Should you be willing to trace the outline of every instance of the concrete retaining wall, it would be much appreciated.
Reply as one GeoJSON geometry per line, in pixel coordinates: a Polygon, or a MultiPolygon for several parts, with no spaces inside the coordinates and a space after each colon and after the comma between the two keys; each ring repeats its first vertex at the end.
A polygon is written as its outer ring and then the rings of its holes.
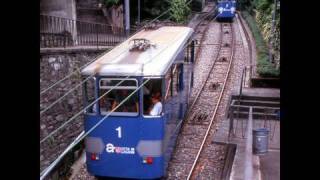
{"type": "MultiPolygon", "coordinates": [[[[75,53],[66,51],[65,53],[60,52],[58,53],[40,53],[40,91],[42,91],[51,85],[77,69],[94,58],[102,52],[88,52],[84,51],[75,53]]],[[[82,92],[82,88],[81,86],[68,95],[61,101],[47,111],[40,115],[40,139],[42,139],[78,112],[83,108],[82,92]]],[[[55,136],[42,143],[40,147],[40,160],[41,170],[49,165],[76,137],[83,129],[83,116],[78,116],[74,121],[58,132],[55,136]]],[[[81,79],[80,73],[76,73],[58,85],[41,95],[40,102],[40,111],[41,111],[78,84],[79,84],[81,79]]]]}

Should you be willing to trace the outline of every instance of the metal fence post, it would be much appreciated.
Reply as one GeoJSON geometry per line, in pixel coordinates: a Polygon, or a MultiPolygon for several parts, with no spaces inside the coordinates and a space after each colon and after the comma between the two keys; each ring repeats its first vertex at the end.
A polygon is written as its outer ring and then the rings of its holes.
{"type": "Polygon", "coordinates": [[[228,112],[230,114],[229,121],[230,119],[229,124],[229,128],[228,137],[228,141],[229,141],[231,133],[232,134],[233,134],[234,126],[234,122],[233,115],[234,111],[233,113],[234,109],[233,106],[230,106],[230,108],[228,112]]]}
{"type": "Polygon", "coordinates": [[[96,41],[97,45],[96,43],[97,47],[97,51],[99,49],[98,38],[98,24],[96,24],[96,41]]]}

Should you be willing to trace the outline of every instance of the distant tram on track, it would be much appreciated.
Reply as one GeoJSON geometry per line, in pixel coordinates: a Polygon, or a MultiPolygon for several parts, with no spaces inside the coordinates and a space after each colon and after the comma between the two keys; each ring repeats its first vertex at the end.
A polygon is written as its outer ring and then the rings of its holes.
{"type": "Polygon", "coordinates": [[[235,18],[236,8],[236,1],[234,0],[218,0],[217,5],[217,10],[216,12],[217,16],[217,20],[220,21],[233,21],[234,16],[235,18]]]}
{"type": "Polygon", "coordinates": [[[89,108],[86,109],[84,127],[86,133],[105,116],[110,115],[85,138],[87,171],[91,174],[98,177],[134,178],[139,179],[149,179],[160,178],[166,175],[166,170],[175,145],[176,139],[188,106],[188,99],[192,86],[193,70],[193,48],[186,48],[192,42],[193,30],[187,27],[173,26],[164,26],[157,29],[147,30],[142,30],[110,51],[100,57],[81,71],[82,78],[88,78],[83,87],[85,107],[110,90],[106,95],[89,108]]]}

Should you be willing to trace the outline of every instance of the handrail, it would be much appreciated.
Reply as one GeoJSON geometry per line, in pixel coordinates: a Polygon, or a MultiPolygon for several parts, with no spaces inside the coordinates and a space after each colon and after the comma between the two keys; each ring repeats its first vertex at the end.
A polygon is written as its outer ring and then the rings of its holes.
{"type": "MultiPolygon", "coordinates": [[[[246,68],[245,66],[242,72],[241,80],[239,90],[239,94],[238,99],[239,105],[240,105],[241,100],[242,96],[242,91],[244,79],[244,75],[246,72],[246,68]]],[[[237,112],[237,123],[239,119],[240,107],[240,106],[239,107],[238,105],[237,112]]],[[[243,121],[241,121],[242,131],[242,137],[244,137],[243,126],[243,121]]]]}
{"type": "Polygon", "coordinates": [[[250,61],[249,59],[250,64],[249,71],[249,87],[251,87],[251,80],[253,72],[252,73],[253,69],[253,61],[252,63],[253,59],[253,53],[254,53],[252,49],[252,44],[250,42],[250,36],[244,24],[241,13],[238,11],[237,10],[237,14],[239,18],[238,18],[240,22],[240,23],[243,27],[244,33],[246,37],[247,42],[248,42],[249,53],[250,55],[249,54],[250,61]]]}
{"type": "Polygon", "coordinates": [[[252,133],[252,123],[253,119],[252,114],[252,107],[250,107],[249,112],[248,122],[246,132],[247,137],[245,149],[246,149],[245,154],[245,161],[244,165],[245,169],[244,174],[244,180],[249,180],[253,179],[253,171],[252,154],[252,144],[253,140],[252,133]]]}
{"type": "Polygon", "coordinates": [[[242,94],[243,84],[245,83],[246,71],[247,71],[245,66],[242,72],[241,81],[239,89],[239,96],[243,95],[242,94]]]}

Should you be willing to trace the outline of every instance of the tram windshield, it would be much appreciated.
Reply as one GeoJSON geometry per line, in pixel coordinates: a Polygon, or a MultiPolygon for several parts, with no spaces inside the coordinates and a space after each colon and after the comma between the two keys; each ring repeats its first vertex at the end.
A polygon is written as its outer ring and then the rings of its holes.
{"type": "Polygon", "coordinates": [[[99,82],[99,97],[103,96],[99,102],[100,111],[103,116],[113,111],[110,115],[121,116],[137,116],[139,111],[139,100],[138,91],[134,92],[137,88],[138,84],[136,79],[130,79],[110,78],[102,78],[99,82]]]}

